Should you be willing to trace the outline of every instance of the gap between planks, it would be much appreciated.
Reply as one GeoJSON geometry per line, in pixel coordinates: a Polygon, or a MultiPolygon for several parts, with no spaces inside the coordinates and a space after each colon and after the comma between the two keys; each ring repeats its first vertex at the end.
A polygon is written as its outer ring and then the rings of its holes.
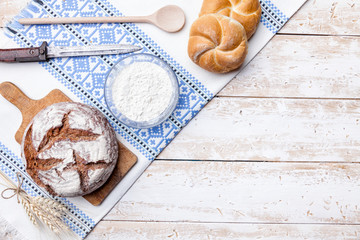
{"type": "Polygon", "coordinates": [[[277,32],[276,35],[291,36],[296,36],[313,37],[360,37],[360,34],[337,34],[319,33],[300,33],[282,32],[277,32]]]}
{"type": "Polygon", "coordinates": [[[322,226],[320,225],[329,226],[333,225],[336,226],[360,226],[360,223],[327,223],[309,222],[305,223],[299,222],[245,222],[238,222],[226,221],[222,222],[216,221],[190,221],[192,220],[186,221],[179,221],[173,220],[175,221],[167,220],[169,221],[155,220],[125,220],[113,219],[115,220],[107,219],[103,219],[102,222],[103,222],[130,223],[174,223],[199,224],[223,224],[244,225],[295,225],[317,225],[322,226]]]}
{"type": "Polygon", "coordinates": [[[213,98],[237,98],[256,99],[281,99],[306,100],[332,100],[336,101],[341,100],[356,100],[356,101],[360,100],[360,98],[349,98],[331,97],[333,98],[325,97],[287,97],[269,96],[243,96],[225,95],[217,95],[213,98]]]}
{"type": "Polygon", "coordinates": [[[350,164],[360,164],[360,162],[352,161],[345,162],[343,161],[314,161],[306,160],[302,161],[302,160],[293,161],[289,161],[283,160],[285,161],[273,160],[261,160],[241,159],[222,160],[220,159],[203,159],[205,160],[199,159],[180,159],[174,158],[175,159],[168,158],[170,159],[156,159],[153,161],[160,162],[160,161],[167,162],[175,162],[173,161],[182,162],[206,162],[235,163],[275,163],[273,164],[279,163],[283,163],[300,164],[298,163],[310,164],[314,163],[315,164],[345,164],[343,163],[350,164]]]}

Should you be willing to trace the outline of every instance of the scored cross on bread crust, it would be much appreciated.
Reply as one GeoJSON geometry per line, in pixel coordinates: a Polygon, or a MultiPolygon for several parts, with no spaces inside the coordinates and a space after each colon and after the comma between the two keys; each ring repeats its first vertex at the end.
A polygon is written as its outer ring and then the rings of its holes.
{"type": "MultiPolygon", "coordinates": [[[[55,171],[60,178],[62,178],[62,174],[56,167],[65,159],[43,159],[39,158],[40,154],[49,149],[57,142],[64,141],[69,141],[73,142],[82,141],[88,141],[95,140],[99,135],[86,130],[76,129],[71,129],[69,125],[68,116],[71,113],[69,112],[64,115],[63,120],[62,119],[63,124],[52,129],[49,129],[40,144],[37,150],[36,150],[31,143],[32,126],[31,125],[25,137],[25,142],[28,147],[24,157],[27,159],[27,170],[38,184],[44,184],[39,181],[39,171],[47,171],[51,169],[55,169],[55,171]]],[[[75,162],[67,164],[63,169],[63,171],[68,171],[75,170],[78,172],[80,179],[80,187],[83,192],[88,192],[89,188],[89,181],[88,170],[102,169],[110,165],[102,160],[96,162],[88,163],[73,150],[73,157],[75,162]]],[[[49,193],[55,194],[55,191],[47,184],[43,185],[49,193]]]]}
{"type": "Polygon", "coordinates": [[[98,134],[92,133],[91,131],[79,129],[72,129],[70,126],[68,117],[71,112],[70,110],[68,113],[64,114],[62,121],[61,119],[62,125],[54,127],[54,128],[48,130],[46,135],[43,138],[38,147],[37,152],[40,153],[50,148],[55,142],[65,140],[75,141],[84,140],[88,141],[90,140],[94,140],[100,135],[98,134]]]}
{"type": "Polygon", "coordinates": [[[26,161],[26,170],[36,183],[47,190],[50,194],[64,196],[77,196],[86,194],[94,190],[104,183],[111,173],[115,165],[117,159],[114,154],[117,156],[117,144],[114,133],[102,115],[94,110],[87,106],[71,103],[70,107],[63,103],[47,111],[39,113],[30,124],[24,136],[23,143],[23,156],[26,161]],[[54,124],[48,126],[43,129],[39,129],[37,120],[45,121],[44,117],[48,117],[53,116],[54,124]],[[83,122],[82,130],[78,125],[79,122],[83,122]],[[75,117],[78,122],[72,123],[75,117]],[[105,151],[103,155],[100,151],[105,151]]]}

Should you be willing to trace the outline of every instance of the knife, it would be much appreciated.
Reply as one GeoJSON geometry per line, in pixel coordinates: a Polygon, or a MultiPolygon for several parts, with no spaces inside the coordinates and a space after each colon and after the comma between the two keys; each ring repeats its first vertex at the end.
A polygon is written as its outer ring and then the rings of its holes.
{"type": "Polygon", "coordinates": [[[62,57],[85,56],[102,55],[121,54],[133,52],[141,50],[142,48],[138,46],[130,45],[126,44],[108,45],[96,45],[65,47],[49,47],[46,41],[41,44],[40,47],[23,48],[7,49],[0,49],[0,62],[33,62],[46,61],[50,58],[62,57]]]}

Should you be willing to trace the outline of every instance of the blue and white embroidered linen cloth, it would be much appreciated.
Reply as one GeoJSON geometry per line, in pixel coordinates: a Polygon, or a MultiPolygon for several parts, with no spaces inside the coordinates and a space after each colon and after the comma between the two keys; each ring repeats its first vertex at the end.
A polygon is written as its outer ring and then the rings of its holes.
{"type": "MultiPolygon", "coordinates": [[[[45,40],[52,46],[72,46],[123,43],[137,45],[143,47],[142,52],[153,54],[165,60],[175,72],[178,78],[180,90],[179,102],[173,114],[161,125],[148,129],[136,129],[128,127],[115,119],[106,107],[103,88],[106,75],[114,64],[125,56],[104,56],[65,58],[52,59],[47,63],[0,64],[1,82],[10,81],[14,83],[30,97],[36,99],[43,97],[54,88],[58,88],[75,101],[83,102],[96,107],[102,111],[116,131],[121,142],[138,156],[138,162],[100,206],[94,207],[82,198],[55,198],[68,206],[71,213],[66,218],[67,224],[80,238],[84,238],[91,230],[125,193],[153,160],[170,142],[183,127],[211,100],[213,96],[225,86],[238,72],[220,75],[207,72],[191,62],[187,55],[187,45],[189,28],[198,15],[202,1],[184,0],[173,0],[170,4],[175,4],[183,8],[186,14],[187,22],[183,30],[172,34],[166,33],[149,24],[79,24],[23,26],[17,23],[16,19],[23,17],[75,17],[129,15],[147,15],[168,3],[160,0],[134,0],[130,1],[100,0],[33,0],[8,26],[4,33],[9,37],[0,37],[0,47],[20,47],[39,46],[45,40]]],[[[243,67],[256,55],[306,0],[261,0],[263,14],[257,31],[249,42],[249,52],[243,67]]],[[[21,161],[19,144],[15,142],[14,135],[21,122],[21,115],[15,107],[0,96],[0,170],[4,172],[15,182],[15,172],[24,172],[24,167],[21,161]]],[[[15,199],[5,201],[0,198],[0,215],[14,226],[29,239],[39,239],[42,235],[28,220],[23,210],[18,207],[15,199]]],[[[24,189],[31,195],[50,196],[34,184],[30,178],[25,175],[24,189]]]]}

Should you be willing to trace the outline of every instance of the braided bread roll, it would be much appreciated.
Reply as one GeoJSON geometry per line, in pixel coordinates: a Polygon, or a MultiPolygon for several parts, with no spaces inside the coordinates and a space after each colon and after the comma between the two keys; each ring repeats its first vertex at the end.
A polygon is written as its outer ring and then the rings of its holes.
{"type": "Polygon", "coordinates": [[[228,17],[218,14],[208,14],[198,18],[192,25],[190,31],[190,36],[188,44],[188,54],[192,61],[208,71],[220,73],[225,73],[233,70],[241,66],[245,59],[247,52],[247,39],[244,27],[238,22],[228,17]]]}
{"type": "Polygon", "coordinates": [[[206,14],[216,13],[233,18],[239,22],[244,26],[248,40],[253,35],[256,30],[258,24],[259,24],[261,16],[261,8],[259,0],[204,0],[202,6],[199,16],[202,16],[206,14]]]}

